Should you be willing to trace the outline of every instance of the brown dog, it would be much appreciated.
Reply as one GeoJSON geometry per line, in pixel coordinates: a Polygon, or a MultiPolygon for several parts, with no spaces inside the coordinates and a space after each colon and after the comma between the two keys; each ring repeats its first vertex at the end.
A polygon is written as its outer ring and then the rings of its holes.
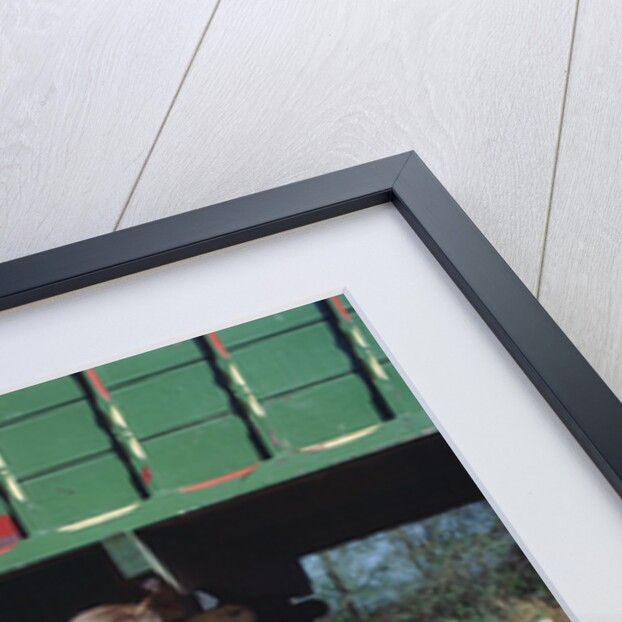
{"type": "Polygon", "coordinates": [[[106,605],[94,608],[79,614],[70,620],[70,622],[165,622],[162,618],[149,607],[150,597],[138,604],[128,604],[106,605]]]}
{"type": "MultiPolygon", "coordinates": [[[[69,622],[167,622],[173,618],[162,616],[150,607],[150,597],[138,604],[108,605],[94,608],[79,614],[69,622]]],[[[256,622],[256,616],[251,610],[243,606],[233,605],[226,605],[205,612],[194,614],[184,618],[184,622],[256,622]]]]}

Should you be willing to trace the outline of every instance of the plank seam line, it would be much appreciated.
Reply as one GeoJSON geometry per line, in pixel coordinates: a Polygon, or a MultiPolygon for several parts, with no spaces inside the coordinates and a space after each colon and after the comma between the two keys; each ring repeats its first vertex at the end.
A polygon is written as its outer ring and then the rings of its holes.
{"type": "Polygon", "coordinates": [[[551,216],[552,206],[557,178],[557,174],[561,144],[561,141],[566,111],[571,67],[575,45],[576,33],[579,11],[580,0],[576,0],[571,35],[563,94],[557,135],[552,173],[544,225],[538,274],[535,289],[535,297],[540,300],[543,273],[545,261],[551,216]]]}
{"type": "Polygon", "coordinates": [[[114,226],[113,231],[117,231],[126,213],[133,196],[153,153],[158,141],[181,91],[209,29],[217,12],[222,0],[217,0],[213,10],[207,21],[202,33],[186,67],[179,84],[167,109],[162,121],[157,131],[154,139],[148,151],[144,161],[133,184],[126,201],[114,226]]]}

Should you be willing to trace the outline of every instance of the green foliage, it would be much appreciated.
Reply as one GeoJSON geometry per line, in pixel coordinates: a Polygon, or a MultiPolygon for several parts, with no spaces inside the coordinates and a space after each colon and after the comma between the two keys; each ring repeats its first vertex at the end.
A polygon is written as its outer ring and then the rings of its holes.
{"type": "Polygon", "coordinates": [[[415,524],[395,529],[323,554],[323,560],[329,555],[333,582],[332,591],[327,582],[316,577],[317,595],[325,598],[332,604],[329,622],[406,622],[536,622],[546,617],[558,621],[566,620],[549,591],[489,506],[483,501],[415,524]],[[339,574],[338,585],[334,585],[335,573],[339,574]]]}

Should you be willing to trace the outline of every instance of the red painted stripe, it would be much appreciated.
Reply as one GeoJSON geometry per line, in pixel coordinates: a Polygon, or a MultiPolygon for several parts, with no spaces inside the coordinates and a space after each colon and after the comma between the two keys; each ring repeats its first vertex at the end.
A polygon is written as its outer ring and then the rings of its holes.
{"type": "Polygon", "coordinates": [[[229,358],[229,353],[220,339],[217,333],[214,332],[207,335],[209,339],[213,346],[214,346],[221,356],[229,358]]]}
{"type": "Polygon", "coordinates": [[[143,466],[141,470],[141,477],[144,483],[148,485],[152,482],[153,476],[152,469],[148,466],[143,466]]]}
{"type": "Polygon", "coordinates": [[[15,544],[11,544],[11,545],[0,547],[0,555],[6,552],[7,552],[15,547],[15,544]]]}
{"type": "Polygon", "coordinates": [[[111,401],[111,397],[107,389],[100,378],[95,369],[89,369],[85,371],[87,375],[93,385],[102,398],[107,401],[111,401]]]}
{"type": "Polygon", "coordinates": [[[243,476],[251,473],[256,470],[259,465],[253,464],[235,471],[201,482],[182,487],[179,491],[184,492],[188,492],[211,487],[243,476]]]}
{"type": "Polygon", "coordinates": [[[353,321],[350,315],[339,298],[338,296],[334,296],[330,299],[338,312],[344,319],[348,321],[353,321]]]}
{"type": "Polygon", "coordinates": [[[19,535],[19,531],[16,526],[11,516],[7,514],[2,514],[0,517],[0,537],[5,537],[15,535],[19,535]]]}
{"type": "Polygon", "coordinates": [[[6,514],[0,516],[0,554],[6,552],[14,547],[21,538],[20,533],[11,516],[6,514]]]}

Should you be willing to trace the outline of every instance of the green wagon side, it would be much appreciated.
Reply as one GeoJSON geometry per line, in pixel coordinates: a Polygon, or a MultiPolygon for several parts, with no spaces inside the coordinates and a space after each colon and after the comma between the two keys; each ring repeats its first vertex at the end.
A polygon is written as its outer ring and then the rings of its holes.
{"type": "Polygon", "coordinates": [[[344,298],[303,307],[110,364],[79,374],[0,396],[0,573],[8,573],[107,539],[117,533],[130,532],[196,512],[223,501],[298,478],[435,432],[429,419],[344,298]]]}

